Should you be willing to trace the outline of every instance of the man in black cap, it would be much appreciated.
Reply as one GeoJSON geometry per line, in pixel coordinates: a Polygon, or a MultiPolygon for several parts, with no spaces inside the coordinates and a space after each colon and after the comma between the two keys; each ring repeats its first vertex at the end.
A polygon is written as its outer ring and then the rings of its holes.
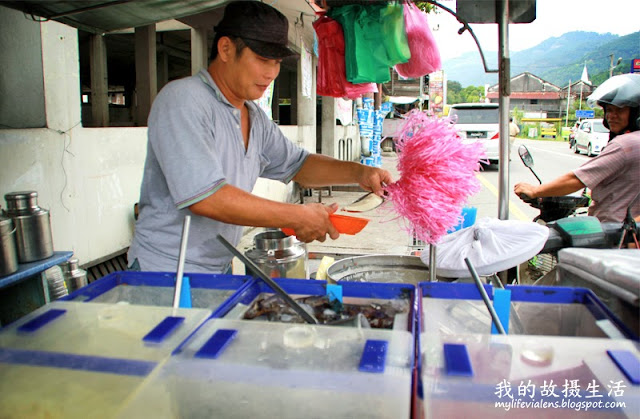
{"type": "Polygon", "coordinates": [[[325,240],[327,234],[334,240],[340,236],[328,218],[338,207],[318,204],[297,205],[264,199],[251,193],[258,177],[280,180],[285,183],[294,180],[307,187],[354,183],[381,196],[384,184],[392,182],[390,172],[352,162],[344,162],[325,156],[312,154],[292,143],[253,101],[260,98],[279,72],[282,58],[295,54],[288,46],[288,23],[285,17],[273,7],[257,1],[238,1],[227,5],[222,21],[214,28],[216,32],[209,67],[194,76],[171,82],[161,90],[153,104],[148,123],[148,148],[141,190],[139,217],[128,256],[134,267],[146,271],[174,271],[177,264],[184,215],[192,215],[184,272],[229,272],[231,255],[215,238],[220,233],[236,246],[240,241],[243,226],[292,228],[301,241],[325,240]]]}

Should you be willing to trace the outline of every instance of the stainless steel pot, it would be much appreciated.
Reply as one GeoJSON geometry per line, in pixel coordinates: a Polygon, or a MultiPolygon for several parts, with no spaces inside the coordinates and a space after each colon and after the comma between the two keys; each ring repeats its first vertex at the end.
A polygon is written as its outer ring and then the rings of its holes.
{"type": "Polygon", "coordinates": [[[50,221],[50,214],[46,209],[40,208],[37,204],[37,192],[33,191],[11,192],[4,196],[7,203],[7,215],[12,219],[16,229],[16,241],[18,257],[18,261],[21,263],[31,262],[47,258],[53,255],[53,244],[50,221]]]}
{"type": "Polygon", "coordinates": [[[0,276],[5,276],[13,273],[18,270],[18,262],[15,235],[16,230],[13,223],[13,220],[0,214],[0,276]]]}
{"type": "Polygon", "coordinates": [[[79,262],[77,258],[72,258],[65,262],[60,265],[68,291],[72,292],[82,287],[86,286],[88,282],[87,277],[87,272],[79,267],[79,262]]]}
{"type": "Polygon", "coordinates": [[[405,283],[418,284],[416,283],[429,281],[429,268],[416,256],[392,255],[367,255],[347,258],[338,260],[331,265],[327,270],[327,277],[335,281],[360,282],[405,283]]]}
{"type": "Polygon", "coordinates": [[[275,277],[298,278],[303,279],[308,277],[307,272],[307,256],[306,245],[302,242],[298,241],[294,236],[286,236],[281,230],[269,230],[255,235],[254,240],[254,248],[246,252],[245,255],[270,277],[275,277]]]}

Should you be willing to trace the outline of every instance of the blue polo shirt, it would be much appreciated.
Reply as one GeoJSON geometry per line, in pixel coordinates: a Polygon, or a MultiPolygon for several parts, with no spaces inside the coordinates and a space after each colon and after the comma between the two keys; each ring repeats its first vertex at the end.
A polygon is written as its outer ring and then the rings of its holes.
{"type": "Polygon", "coordinates": [[[175,271],[177,267],[184,215],[192,215],[185,261],[185,272],[199,272],[220,273],[228,269],[232,256],[216,238],[216,234],[221,234],[237,247],[244,228],[193,214],[187,207],[212,195],[224,185],[229,184],[251,193],[258,176],[288,183],[302,166],[309,153],[286,138],[275,123],[253,102],[247,101],[251,125],[248,149],[245,150],[241,129],[241,112],[228,102],[207,71],[201,70],[197,75],[168,83],[160,92],[153,103],[148,122],[148,144],[139,204],[139,218],[135,226],[135,233],[128,255],[131,264],[137,258],[142,271],[175,271]]]}

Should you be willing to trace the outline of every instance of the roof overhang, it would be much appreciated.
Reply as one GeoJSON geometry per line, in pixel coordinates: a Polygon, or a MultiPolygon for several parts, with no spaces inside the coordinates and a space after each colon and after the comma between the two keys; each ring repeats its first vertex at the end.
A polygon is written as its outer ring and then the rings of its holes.
{"type": "MultiPolygon", "coordinates": [[[[21,11],[38,21],[54,20],[88,32],[99,34],[139,27],[173,19],[178,20],[190,26],[211,28],[221,19],[223,8],[230,0],[78,0],[67,1],[45,0],[26,0],[24,1],[3,1],[0,5],[21,11]]],[[[290,35],[295,32],[304,34],[305,40],[313,39],[313,29],[311,24],[318,9],[314,3],[303,0],[279,0],[274,6],[286,16],[290,23],[290,35]]]]}

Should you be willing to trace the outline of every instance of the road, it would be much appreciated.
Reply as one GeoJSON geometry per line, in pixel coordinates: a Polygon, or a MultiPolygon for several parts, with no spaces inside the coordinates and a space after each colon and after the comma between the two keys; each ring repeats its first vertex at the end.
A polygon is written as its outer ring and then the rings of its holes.
{"type": "MultiPolygon", "coordinates": [[[[517,139],[510,164],[510,185],[508,189],[509,207],[509,219],[520,220],[530,220],[538,214],[537,210],[522,202],[513,192],[513,185],[519,182],[537,183],[537,180],[530,170],[526,168],[519,158],[517,152],[517,147],[521,144],[527,146],[534,159],[534,170],[543,182],[553,180],[558,176],[576,168],[591,158],[584,155],[578,155],[569,149],[567,141],[548,141],[517,139]]],[[[498,184],[499,174],[498,165],[491,165],[483,170],[478,176],[483,186],[482,190],[469,199],[469,205],[474,206],[478,209],[478,217],[498,217],[498,184]]]]}

